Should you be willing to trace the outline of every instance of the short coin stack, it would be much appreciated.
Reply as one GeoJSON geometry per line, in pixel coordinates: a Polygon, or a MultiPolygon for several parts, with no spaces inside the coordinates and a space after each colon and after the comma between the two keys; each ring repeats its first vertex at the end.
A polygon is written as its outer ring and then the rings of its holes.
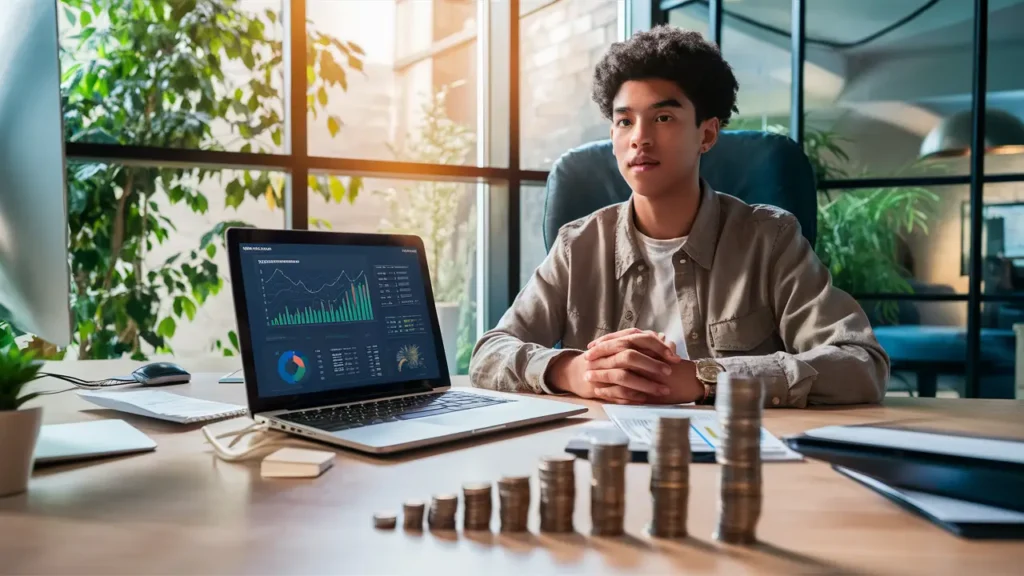
{"type": "Polygon", "coordinates": [[[718,504],[718,524],[713,537],[723,542],[740,544],[753,543],[756,538],[755,529],[761,512],[762,490],[760,446],[761,419],[763,402],[763,385],[761,379],[735,376],[724,373],[719,375],[715,405],[721,429],[721,434],[716,453],[716,460],[721,466],[719,499],[718,504]]]}
{"type": "Polygon", "coordinates": [[[525,532],[527,528],[530,504],[530,476],[507,476],[500,479],[498,483],[500,510],[500,531],[509,533],[516,532],[525,532]]]}
{"type": "Polygon", "coordinates": [[[423,527],[423,520],[425,505],[422,501],[414,500],[403,502],[403,529],[413,531],[420,531],[423,527]]]}
{"type": "Polygon", "coordinates": [[[468,531],[489,531],[492,515],[492,486],[490,482],[474,483],[463,484],[463,528],[468,531]]]}
{"type": "Polygon", "coordinates": [[[575,464],[575,457],[571,455],[555,455],[542,458],[539,463],[541,532],[562,533],[574,531],[573,522],[574,506],[576,497],[574,468],[575,464]]]}
{"type": "Polygon", "coordinates": [[[592,471],[591,492],[591,504],[592,534],[599,536],[618,536],[623,534],[623,526],[625,511],[625,469],[629,458],[628,437],[620,433],[599,434],[592,438],[589,453],[589,459],[592,471]]]}
{"type": "Polygon", "coordinates": [[[456,515],[458,504],[458,498],[457,494],[440,494],[433,496],[428,514],[428,524],[431,529],[436,530],[456,530],[456,515]]]}
{"type": "Polygon", "coordinates": [[[396,515],[390,512],[380,512],[374,514],[374,524],[375,528],[385,530],[395,529],[397,520],[396,515]]]}
{"type": "Polygon", "coordinates": [[[652,440],[648,455],[651,472],[650,487],[653,513],[650,530],[652,536],[660,538],[681,538],[687,536],[687,524],[689,489],[689,464],[691,459],[690,430],[690,419],[685,417],[671,417],[663,416],[658,419],[652,432],[652,440]]]}

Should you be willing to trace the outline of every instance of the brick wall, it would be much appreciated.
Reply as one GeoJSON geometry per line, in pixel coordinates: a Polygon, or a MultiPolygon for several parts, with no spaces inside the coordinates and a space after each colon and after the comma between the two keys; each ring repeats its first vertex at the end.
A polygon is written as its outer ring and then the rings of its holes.
{"type": "MultiPolygon", "coordinates": [[[[607,138],[609,126],[590,97],[593,69],[610,45],[619,38],[618,0],[536,0],[523,6],[525,15],[520,20],[521,59],[521,167],[529,169],[547,169],[565,151],[586,142],[607,138]]],[[[521,199],[521,238],[520,279],[524,284],[546,255],[542,234],[544,191],[542,187],[524,187],[521,199]]]]}

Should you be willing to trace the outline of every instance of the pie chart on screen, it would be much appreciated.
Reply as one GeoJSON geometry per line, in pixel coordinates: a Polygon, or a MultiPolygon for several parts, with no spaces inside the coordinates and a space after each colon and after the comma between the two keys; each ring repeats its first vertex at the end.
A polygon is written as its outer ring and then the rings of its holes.
{"type": "Polygon", "coordinates": [[[279,356],[278,367],[278,372],[280,377],[288,384],[297,384],[303,380],[307,371],[307,363],[305,358],[295,351],[286,351],[279,356]]]}

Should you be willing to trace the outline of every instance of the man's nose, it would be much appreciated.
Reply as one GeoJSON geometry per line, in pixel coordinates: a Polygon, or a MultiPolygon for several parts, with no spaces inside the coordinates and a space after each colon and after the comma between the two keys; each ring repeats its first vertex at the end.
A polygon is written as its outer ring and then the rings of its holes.
{"type": "Polygon", "coordinates": [[[651,131],[646,123],[638,120],[632,133],[630,143],[632,148],[642,148],[650,146],[652,144],[651,135],[651,131]]]}

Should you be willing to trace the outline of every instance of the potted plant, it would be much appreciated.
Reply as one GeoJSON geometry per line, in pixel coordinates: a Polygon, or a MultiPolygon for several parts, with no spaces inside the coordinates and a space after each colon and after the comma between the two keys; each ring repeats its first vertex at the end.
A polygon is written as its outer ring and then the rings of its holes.
{"type": "Polygon", "coordinates": [[[26,490],[34,461],[34,452],[41,425],[41,407],[21,408],[24,404],[38,395],[38,393],[23,393],[24,386],[37,378],[41,364],[35,360],[35,354],[30,351],[22,351],[13,343],[0,348],[0,497],[16,494],[26,490]]]}

